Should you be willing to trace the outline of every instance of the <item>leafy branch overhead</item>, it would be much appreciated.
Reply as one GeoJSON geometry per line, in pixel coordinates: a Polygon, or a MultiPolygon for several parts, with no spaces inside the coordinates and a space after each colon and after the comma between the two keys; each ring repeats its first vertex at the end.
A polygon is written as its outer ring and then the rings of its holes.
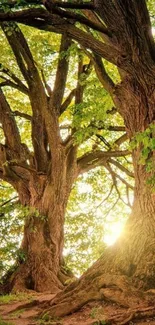
{"type": "MultiPolygon", "coordinates": [[[[45,173],[45,170],[49,170],[51,155],[54,160],[55,148],[60,145],[68,151],[79,146],[78,142],[81,144],[91,138],[93,148],[94,139],[92,138],[96,134],[100,148],[104,147],[102,140],[102,133],[106,132],[108,137],[111,132],[117,130],[121,132],[125,131],[123,126],[119,126],[108,125],[114,121],[116,116],[112,119],[110,107],[104,108],[103,104],[99,104],[100,98],[93,104],[95,92],[97,91],[101,93],[109,105],[113,105],[109,100],[107,95],[97,80],[91,67],[90,62],[95,63],[95,70],[99,58],[95,58],[86,64],[81,62],[87,58],[80,48],[77,48],[77,53],[80,52],[80,57],[76,54],[77,78],[77,85],[66,93],[65,87],[67,87],[67,74],[70,79],[69,62],[72,58],[65,55],[59,57],[53,89],[49,86],[47,91],[47,82],[43,72],[38,70],[37,64],[34,59],[22,31],[14,24],[3,23],[2,28],[15,56],[17,65],[22,75],[21,79],[11,71],[9,66],[4,68],[3,64],[1,64],[1,79],[7,81],[6,85],[3,81],[0,88],[9,87],[17,89],[27,95],[30,101],[32,110],[30,114],[25,113],[23,108],[12,110],[4,94],[1,89],[1,122],[5,137],[5,145],[1,145],[3,155],[1,154],[2,163],[1,168],[3,179],[12,181],[13,174],[20,178],[21,171],[27,175],[36,168],[36,172],[40,172],[45,173]],[[21,142],[19,130],[16,119],[17,116],[25,119],[29,122],[32,129],[32,136],[31,140],[33,147],[33,154],[26,145],[21,142]],[[68,122],[69,128],[65,135],[61,136],[64,122],[69,112],[70,116],[68,122]],[[109,120],[105,126],[100,121],[104,113],[109,120]],[[9,143],[10,134],[13,134],[11,140],[14,144],[9,143]],[[60,120],[60,126],[57,118],[63,114],[60,120]],[[8,172],[6,172],[5,159],[7,160],[7,168],[8,172]],[[5,112],[7,112],[8,123],[6,121],[5,112]],[[38,101],[38,91],[41,95],[38,101]],[[95,106],[98,111],[94,111],[95,106]],[[86,99],[83,99],[83,93],[86,99]]],[[[115,148],[115,144],[118,140],[114,134],[114,140],[109,149],[109,153],[102,149],[99,158],[97,151],[92,154],[92,161],[91,158],[91,145],[87,154],[90,158],[89,164],[89,169],[107,162],[108,157],[117,157],[117,150],[115,148]]],[[[65,54],[72,46],[72,42],[63,35],[59,52],[65,54]]],[[[103,72],[103,63],[100,61],[98,71],[100,67],[100,75],[107,78],[105,68],[103,72]]],[[[78,168],[78,174],[88,169],[82,162],[78,168]]],[[[118,152],[118,156],[129,154],[128,150],[118,152]]],[[[78,159],[83,162],[86,157],[81,155],[78,159]]]]}

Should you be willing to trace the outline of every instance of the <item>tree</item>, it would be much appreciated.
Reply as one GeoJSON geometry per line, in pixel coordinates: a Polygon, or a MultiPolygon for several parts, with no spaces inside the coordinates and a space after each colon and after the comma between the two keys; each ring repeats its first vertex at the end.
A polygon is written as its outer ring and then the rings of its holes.
{"type": "MultiPolygon", "coordinates": [[[[71,286],[54,301],[51,313],[62,315],[73,311],[92,299],[101,299],[105,297],[125,305],[131,305],[131,298],[136,305],[142,300],[135,289],[131,290],[131,295],[126,299],[127,288],[131,287],[131,281],[136,288],[147,290],[154,288],[155,271],[154,266],[154,221],[155,205],[154,194],[148,180],[150,184],[154,177],[154,114],[155,94],[154,90],[155,78],[155,45],[151,29],[151,23],[147,3],[151,7],[152,3],[145,0],[138,1],[134,0],[108,0],[97,0],[92,3],[83,2],[78,3],[45,1],[46,10],[42,6],[9,13],[1,13],[1,19],[14,20],[40,29],[59,32],[76,40],[85,48],[95,65],[97,73],[104,86],[109,92],[119,113],[123,118],[129,139],[145,131],[149,135],[147,143],[143,139],[143,135],[132,151],[135,180],[135,192],[132,213],[127,223],[124,234],[113,248],[108,248],[105,253],[87,273],[76,283],[71,286]],[[115,85],[106,73],[101,57],[117,66],[120,74],[120,82],[115,85]],[[74,22],[80,22],[85,28],[76,26],[74,22]],[[73,10],[80,9],[80,14],[73,10]],[[143,155],[143,163],[139,162],[143,155]]],[[[8,4],[13,3],[8,0],[8,4]]]]}
{"type": "MultiPolygon", "coordinates": [[[[40,62],[36,62],[23,32],[16,23],[2,22],[1,27],[14,55],[10,61],[15,60],[16,69],[12,71],[13,67],[5,65],[4,58],[1,65],[0,102],[0,120],[3,133],[2,137],[3,141],[0,146],[0,175],[1,179],[11,184],[18,194],[20,203],[27,208],[27,215],[25,220],[24,235],[17,264],[17,269],[7,280],[8,290],[20,291],[26,288],[41,291],[57,292],[62,288],[68,276],[64,264],[62,253],[64,238],[64,219],[66,207],[73,183],[78,176],[98,166],[105,166],[113,174],[110,165],[116,165],[128,174],[133,174],[115,160],[116,157],[123,157],[130,154],[129,150],[119,150],[119,146],[127,139],[123,125],[110,125],[105,127],[111,131],[121,132],[119,136],[114,137],[110,147],[106,150],[98,145],[95,152],[92,147],[84,152],[79,150],[79,142],[76,138],[80,132],[81,116],[80,109],[83,104],[83,96],[86,86],[86,81],[90,74],[92,65],[88,59],[85,65],[79,48],[75,68],[77,75],[77,81],[75,87],[70,89],[67,83],[69,72],[69,60],[72,41],[67,35],[62,35],[53,89],[48,85],[43,69],[39,69],[40,62]],[[18,104],[19,110],[14,107],[12,98],[9,92],[10,87],[29,97],[30,106],[28,111],[25,96],[18,104]],[[22,129],[18,117],[29,121],[31,137],[28,141],[22,137],[22,129]],[[69,119],[64,115],[67,111],[71,116],[68,126],[64,125],[64,121],[69,119]],[[74,107],[71,114],[71,103],[74,107]],[[24,109],[22,102],[26,105],[24,109]],[[113,156],[114,161],[110,160],[113,156]]],[[[82,143],[97,133],[99,129],[104,130],[105,126],[103,122],[90,121],[90,126],[80,141],[82,143]]],[[[99,133],[97,138],[105,141],[99,133]]]]}

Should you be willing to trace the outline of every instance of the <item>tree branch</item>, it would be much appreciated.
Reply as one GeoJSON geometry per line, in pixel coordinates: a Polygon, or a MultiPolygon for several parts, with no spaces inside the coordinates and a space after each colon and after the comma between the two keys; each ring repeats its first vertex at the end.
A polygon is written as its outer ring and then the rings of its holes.
{"type": "MultiPolygon", "coordinates": [[[[86,2],[80,1],[78,4],[76,1],[72,2],[67,2],[55,1],[54,3],[57,7],[73,9],[82,9],[93,10],[95,7],[93,3],[94,2],[86,2]]],[[[15,9],[22,7],[20,8],[26,7],[31,5],[34,6],[42,5],[42,0],[25,0],[24,2],[20,3],[19,1],[15,0],[8,0],[6,4],[4,1],[3,7],[5,7],[5,4],[7,9],[10,8],[17,8],[15,9]]]]}
{"type": "Polygon", "coordinates": [[[0,121],[2,124],[3,129],[6,141],[6,145],[12,150],[13,150],[18,154],[20,153],[21,141],[19,131],[15,120],[13,116],[13,112],[12,112],[8,103],[1,89],[0,90],[0,121]]]}
{"type": "Polygon", "coordinates": [[[35,69],[36,71],[35,64],[33,58],[26,41],[22,33],[19,28],[15,23],[14,26],[13,26],[6,22],[0,24],[4,33],[11,47],[16,59],[18,65],[26,81],[27,81],[30,87],[30,81],[32,84],[32,73],[35,69]],[[8,31],[9,28],[9,33],[8,31]]]}
{"type": "Polygon", "coordinates": [[[109,159],[109,163],[110,163],[114,165],[123,172],[127,175],[133,178],[134,178],[134,173],[130,171],[125,167],[117,161],[111,158],[109,159]]]}
{"type": "MultiPolygon", "coordinates": [[[[0,83],[0,87],[7,87],[5,86],[11,87],[18,90],[27,95],[28,95],[28,89],[26,87],[22,87],[17,84],[6,78],[5,77],[5,81],[0,83]]],[[[1,75],[0,78],[3,78],[4,79],[1,75]]]]}
{"type": "Polygon", "coordinates": [[[58,7],[64,8],[75,9],[81,9],[94,10],[95,8],[95,6],[93,2],[84,2],[82,1],[78,2],[76,1],[70,2],[54,1],[54,5],[58,7]]]}
{"type": "Polygon", "coordinates": [[[75,95],[76,89],[73,89],[65,100],[62,104],[60,110],[61,115],[67,108],[70,104],[75,95]]]}
{"type": "Polygon", "coordinates": [[[111,37],[111,33],[105,27],[100,24],[93,22],[85,17],[81,15],[74,12],[69,11],[60,9],[55,3],[56,2],[48,1],[50,0],[45,0],[44,4],[45,4],[46,9],[50,11],[51,12],[55,13],[59,15],[59,17],[72,19],[73,21],[82,23],[83,24],[97,31],[101,32],[109,37],[111,37]]]}
{"type": "Polygon", "coordinates": [[[84,72],[83,60],[81,56],[82,55],[79,55],[78,60],[78,72],[77,85],[75,95],[75,105],[76,105],[80,104],[83,100],[84,85],[82,85],[80,81],[82,73],[84,72]]]}
{"type": "Polygon", "coordinates": [[[119,146],[123,143],[128,140],[128,137],[126,132],[125,134],[124,134],[115,141],[114,144],[115,146],[119,146]]]}
{"type": "Polygon", "coordinates": [[[98,151],[90,152],[84,155],[77,160],[78,170],[78,174],[81,174],[99,166],[102,166],[106,164],[110,157],[123,157],[130,154],[130,151],[126,150],[122,151],[117,150],[119,151],[98,151]]]}
{"type": "Polygon", "coordinates": [[[43,83],[49,97],[51,97],[53,93],[51,88],[48,84],[45,77],[44,72],[41,68],[41,74],[43,83]]]}
{"type": "Polygon", "coordinates": [[[95,54],[92,54],[86,50],[84,48],[84,51],[89,58],[90,58],[94,65],[95,70],[98,78],[105,89],[113,98],[113,94],[115,85],[114,83],[106,71],[101,57],[98,55],[94,53],[95,54]]]}
{"type": "Polygon", "coordinates": [[[15,28],[11,28],[11,35],[6,28],[6,23],[3,23],[3,29],[5,34],[14,53],[17,63],[29,87],[29,96],[33,114],[32,115],[32,140],[34,151],[34,158],[36,165],[37,171],[45,171],[47,167],[49,155],[47,151],[47,135],[45,127],[45,116],[48,123],[51,118],[51,112],[47,111],[48,102],[47,101],[47,96],[40,76],[35,63],[33,57],[26,40],[23,34],[17,25],[15,23],[15,28]],[[38,97],[38,93],[41,95],[38,97]]]}
{"type": "Polygon", "coordinates": [[[62,35],[60,49],[59,53],[59,57],[56,74],[55,82],[53,91],[51,104],[59,113],[60,115],[62,101],[63,99],[65,88],[67,77],[69,65],[69,61],[66,57],[66,53],[65,53],[69,48],[71,45],[71,39],[67,38],[66,35],[62,35]]]}
{"type": "Polygon", "coordinates": [[[26,94],[27,96],[28,94],[28,89],[22,81],[13,73],[7,68],[5,68],[1,63],[0,66],[0,71],[6,75],[10,78],[11,78],[11,80],[2,75],[0,75],[1,78],[5,80],[7,80],[5,81],[11,84],[9,86],[13,85],[12,86],[12,87],[17,89],[26,94]],[[13,80],[15,82],[12,82],[12,80],[13,80]]]}
{"type": "MultiPolygon", "coordinates": [[[[98,121],[98,125],[95,125],[94,122],[89,124],[89,126],[91,126],[97,128],[99,130],[106,130],[118,132],[122,132],[125,131],[125,127],[123,126],[106,126],[101,123],[103,123],[102,121],[98,121]]],[[[124,138],[125,138],[125,137],[123,134],[124,138]]]]}
{"type": "Polygon", "coordinates": [[[105,167],[110,173],[114,181],[114,185],[115,187],[117,186],[116,182],[116,178],[119,178],[117,179],[122,180],[120,181],[131,189],[133,190],[134,188],[134,186],[133,186],[127,182],[124,178],[117,174],[111,167],[109,163],[109,160],[108,162],[105,166],[105,167]]]}
{"type": "Polygon", "coordinates": [[[29,115],[25,113],[19,112],[21,111],[15,110],[17,111],[13,111],[12,113],[14,116],[18,116],[23,118],[29,121],[32,121],[32,116],[29,115]]]}
{"type": "Polygon", "coordinates": [[[32,26],[41,30],[56,32],[61,34],[65,34],[69,37],[74,39],[80,43],[83,46],[90,49],[97,54],[116,65],[119,65],[119,60],[120,52],[112,46],[104,43],[96,39],[91,35],[81,30],[76,27],[70,22],[60,17],[47,12],[48,11],[41,8],[36,9],[33,8],[25,10],[20,11],[5,13],[0,13],[0,21],[15,21],[27,25],[32,26]]]}
{"type": "Polygon", "coordinates": [[[14,197],[4,202],[0,205],[0,209],[1,208],[11,202],[18,198],[18,196],[14,196],[14,197]]]}

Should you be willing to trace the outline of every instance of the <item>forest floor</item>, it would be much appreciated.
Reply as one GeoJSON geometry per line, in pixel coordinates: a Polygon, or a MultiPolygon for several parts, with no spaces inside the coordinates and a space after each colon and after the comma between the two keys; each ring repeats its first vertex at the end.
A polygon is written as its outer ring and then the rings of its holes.
{"type": "Polygon", "coordinates": [[[41,317],[37,316],[43,311],[43,306],[44,302],[48,304],[53,297],[54,299],[54,295],[50,294],[39,294],[34,292],[27,294],[20,294],[16,296],[15,295],[1,299],[0,297],[0,325],[97,325],[116,324],[120,325],[127,324],[132,325],[136,324],[143,325],[155,325],[155,318],[148,318],[141,320],[140,319],[130,321],[130,317],[126,317],[125,322],[114,322],[112,318],[119,314],[128,312],[125,308],[121,307],[116,304],[111,304],[107,302],[98,303],[96,302],[92,302],[83,307],[79,311],[68,316],[64,317],[60,319],[56,318],[49,318],[48,313],[41,317]],[[106,322],[106,319],[111,319],[110,322],[106,322]]]}

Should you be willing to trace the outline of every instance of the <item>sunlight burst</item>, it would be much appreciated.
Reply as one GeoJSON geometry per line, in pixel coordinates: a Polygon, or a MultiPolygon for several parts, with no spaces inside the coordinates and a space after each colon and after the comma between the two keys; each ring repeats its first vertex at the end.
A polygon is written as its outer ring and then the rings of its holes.
{"type": "Polygon", "coordinates": [[[106,233],[105,231],[104,239],[103,239],[105,243],[109,246],[113,245],[119,237],[124,227],[124,223],[120,221],[116,221],[118,222],[114,222],[108,225],[107,226],[106,233]]]}

